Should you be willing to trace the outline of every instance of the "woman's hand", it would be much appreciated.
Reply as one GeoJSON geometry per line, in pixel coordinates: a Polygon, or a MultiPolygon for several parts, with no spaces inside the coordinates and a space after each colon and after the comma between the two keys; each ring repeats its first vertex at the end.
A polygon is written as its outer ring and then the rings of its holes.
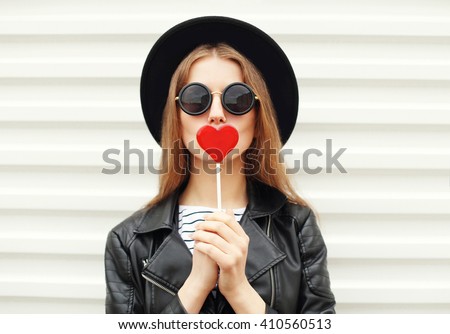
{"type": "Polygon", "coordinates": [[[205,290],[209,294],[213,289],[217,283],[218,279],[218,266],[215,261],[206,255],[195,249],[194,248],[193,257],[193,261],[191,273],[192,279],[196,281],[200,289],[205,290]]]}
{"type": "Polygon", "coordinates": [[[249,239],[245,232],[235,219],[232,211],[228,210],[226,213],[222,212],[215,212],[211,214],[205,215],[205,221],[197,224],[196,231],[192,237],[196,241],[194,249],[206,255],[216,262],[220,269],[218,285],[221,292],[225,297],[232,293],[245,283],[247,283],[247,279],[245,275],[245,267],[248,249],[249,239]]]}
{"type": "Polygon", "coordinates": [[[191,237],[196,241],[194,249],[206,255],[214,261],[219,266],[220,270],[218,285],[220,291],[232,306],[236,313],[264,313],[265,303],[248,282],[245,273],[245,268],[248,252],[249,238],[245,232],[235,219],[232,211],[227,209],[227,212],[216,212],[211,214],[205,215],[205,221],[197,224],[196,231],[191,237]]]}
{"type": "Polygon", "coordinates": [[[218,266],[215,261],[206,255],[194,249],[193,256],[193,260],[191,272],[184,284],[180,289],[178,293],[181,302],[188,313],[199,313],[200,310],[205,300],[210,292],[216,285],[218,278],[218,266]]]}

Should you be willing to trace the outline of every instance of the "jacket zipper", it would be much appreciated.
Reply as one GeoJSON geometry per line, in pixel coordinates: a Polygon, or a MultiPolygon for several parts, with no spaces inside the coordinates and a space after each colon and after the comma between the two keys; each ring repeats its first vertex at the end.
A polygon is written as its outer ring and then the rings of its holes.
{"type": "MultiPolygon", "coordinates": [[[[270,306],[272,309],[274,304],[275,298],[275,291],[274,286],[275,288],[274,281],[274,277],[273,268],[272,266],[269,270],[270,279],[271,289],[271,299],[270,306]]],[[[271,237],[270,235],[271,221],[271,215],[269,215],[266,233],[270,240],[271,237]]]]}
{"type": "MultiPolygon", "coordinates": [[[[177,295],[176,294],[175,292],[171,290],[150,278],[151,277],[146,276],[144,272],[141,273],[141,274],[144,279],[145,279],[154,285],[165,291],[173,296],[177,295]]],[[[144,266],[148,264],[148,260],[144,260],[144,266]]]]}

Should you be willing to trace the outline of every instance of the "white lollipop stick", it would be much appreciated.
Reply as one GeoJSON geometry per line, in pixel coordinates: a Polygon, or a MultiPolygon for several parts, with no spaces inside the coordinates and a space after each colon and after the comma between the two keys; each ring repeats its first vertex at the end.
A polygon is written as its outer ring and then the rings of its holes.
{"type": "Polygon", "coordinates": [[[216,161],[216,177],[217,199],[217,204],[218,210],[222,211],[221,194],[221,181],[220,174],[221,170],[220,163],[225,157],[237,144],[239,139],[239,135],[237,131],[233,126],[226,124],[223,125],[218,129],[208,124],[201,127],[197,132],[196,138],[199,146],[209,154],[212,159],[216,161]]]}
{"type": "Polygon", "coordinates": [[[222,209],[221,202],[221,180],[220,173],[221,175],[220,163],[216,163],[216,181],[217,199],[217,206],[219,211],[223,210],[222,209]]]}

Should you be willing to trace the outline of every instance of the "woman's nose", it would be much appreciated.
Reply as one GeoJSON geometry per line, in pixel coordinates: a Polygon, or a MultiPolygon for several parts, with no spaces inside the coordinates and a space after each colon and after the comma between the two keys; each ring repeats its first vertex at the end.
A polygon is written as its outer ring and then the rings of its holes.
{"type": "Polygon", "coordinates": [[[221,95],[219,94],[215,94],[211,96],[213,96],[208,118],[208,123],[211,124],[215,124],[217,125],[226,122],[226,118],[224,113],[224,109],[221,102],[221,95]]]}

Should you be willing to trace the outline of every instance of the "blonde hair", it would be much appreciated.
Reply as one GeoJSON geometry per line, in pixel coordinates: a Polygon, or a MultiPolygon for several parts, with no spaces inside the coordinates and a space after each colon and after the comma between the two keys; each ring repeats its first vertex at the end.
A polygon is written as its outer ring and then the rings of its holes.
{"type": "Polygon", "coordinates": [[[205,57],[216,56],[223,59],[231,60],[238,64],[242,71],[244,82],[250,86],[258,97],[257,110],[255,122],[254,139],[249,149],[243,153],[246,174],[248,179],[256,179],[283,192],[291,202],[306,205],[305,201],[296,193],[286,173],[285,167],[280,161],[279,153],[282,146],[277,124],[276,114],[266,85],[262,75],[259,71],[249,60],[227,44],[220,43],[215,45],[202,45],[193,50],[179,65],[172,77],[170,84],[166,103],[163,114],[161,144],[163,151],[160,169],[164,171],[160,176],[159,193],[148,203],[147,207],[155,205],[168,197],[175,191],[186,184],[189,178],[189,155],[181,140],[181,124],[175,99],[177,94],[187,82],[190,69],[194,62],[205,57]],[[249,163],[251,159],[256,159],[259,163],[255,164],[249,163]]]}

